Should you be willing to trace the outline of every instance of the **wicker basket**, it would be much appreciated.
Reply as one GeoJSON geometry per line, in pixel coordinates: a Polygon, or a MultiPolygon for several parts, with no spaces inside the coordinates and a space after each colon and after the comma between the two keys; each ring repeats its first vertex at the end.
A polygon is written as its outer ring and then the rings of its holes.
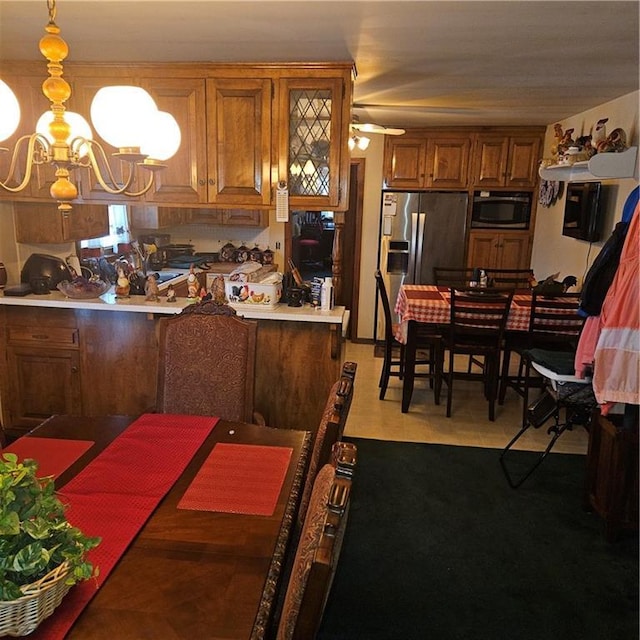
{"type": "Polygon", "coordinates": [[[25,595],[15,600],[9,601],[0,601],[0,636],[23,636],[33,632],[44,619],[50,615],[61,602],[71,586],[64,583],[70,569],[68,563],[64,562],[39,580],[33,583],[23,586],[22,590],[25,595]]]}

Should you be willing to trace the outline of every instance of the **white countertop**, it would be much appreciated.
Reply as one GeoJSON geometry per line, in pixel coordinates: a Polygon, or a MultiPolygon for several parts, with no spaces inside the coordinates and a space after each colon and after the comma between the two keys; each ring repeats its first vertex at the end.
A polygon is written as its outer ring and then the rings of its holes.
{"type": "MultiPolygon", "coordinates": [[[[175,302],[171,303],[162,298],[157,302],[146,301],[142,295],[125,298],[116,298],[113,288],[99,298],[85,299],[70,299],[57,290],[43,295],[30,294],[22,297],[0,295],[0,305],[74,309],[97,311],[119,311],[158,314],[176,314],[193,302],[189,298],[179,297],[175,302]]],[[[344,306],[337,306],[328,311],[313,308],[309,305],[301,307],[290,307],[283,303],[267,308],[251,304],[229,304],[236,310],[238,315],[250,319],[257,319],[344,324],[348,316],[344,306]]]]}

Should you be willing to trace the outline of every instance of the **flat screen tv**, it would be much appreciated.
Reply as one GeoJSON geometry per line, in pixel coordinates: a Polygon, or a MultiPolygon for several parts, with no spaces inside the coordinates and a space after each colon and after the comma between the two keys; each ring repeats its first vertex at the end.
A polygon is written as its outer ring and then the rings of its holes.
{"type": "Polygon", "coordinates": [[[590,242],[599,240],[601,232],[602,187],[600,182],[574,182],[567,185],[563,226],[562,235],[590,242]]]}

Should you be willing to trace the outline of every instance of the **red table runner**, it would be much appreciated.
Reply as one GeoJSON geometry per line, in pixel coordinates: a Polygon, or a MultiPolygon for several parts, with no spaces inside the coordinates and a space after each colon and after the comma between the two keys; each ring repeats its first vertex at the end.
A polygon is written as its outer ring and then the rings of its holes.
{"type": "Polygon", "coordinates": [[[178,505],[180,509],[203,510],[268,516],[273,515],[294,449],[286,447],[217,443],[213,450],[184,494],[178,505]]]}
{"type": "Polygon", "coordinates": [[[144,414],[133,423],[59,492],[61,500],[69,505],[66,513],[69,521],[87,535],[102,537],[102,542],[89,553],[89,559],[100,569],[97,579],[76,584],[65,597],[61,605],[28,637],[43,640],[53,640],[64,637],[84,608],[92,598],[157,505],[177,480],[219,419],[210,417],[163,414],[144,414]]]}
{"type": "Polygon", "coordinates": [[[17,455],[20,462],[30,457],[38,462],[37,476],[42,477],[51,476],[56,477],[60,475],[86,452],[95,442],[86,440],[46,438],[26,436],[17,440],[8,447],[2,450],[2,453],[13,453],[17,455]]]}

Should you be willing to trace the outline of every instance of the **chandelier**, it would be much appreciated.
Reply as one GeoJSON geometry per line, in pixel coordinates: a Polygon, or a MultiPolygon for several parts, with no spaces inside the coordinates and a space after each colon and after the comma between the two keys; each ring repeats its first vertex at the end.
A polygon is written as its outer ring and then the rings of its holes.
{"type": "MultiPolygon", "coordinates": [[[[118,180],[105,150],[93,137],[91,127],[81,115],[67,110],[64,104],[71,96],[71,88],[64,78],[62,62],[68,55],[68,45],[59,34],[60,30],[55,22],[56,12],[56,0],[47,0],[49,20],[39,44],[40,52],[48,61],[47,67],[49,75],[42,84],[43,95],[51,102],[50,110],[41,115],[34,132],[20,137],[16,140],[6,178],[0,181],[0,188],[16,194],[26,188],[30,182],[34,165],[52,165],[55,169],[55,180],[50,189],[51,197],[58,202],[58,210],[67,215],[72,209],[70,202],[78,197],[77,187],[70,179],[72,171],[78,168],[90,168],[106,194],[138,197],[149,191],[153,184],[155,172],[164,168],[163,162],[175,154],[180,145],[180,129],[174,117],[167,112],[159,111],[152,97],[143,88],[132,86],[112,86],[100,88],[91,103],[91,121],[100,137],[119,151],[112,156],[123,164],[122,179],[118,180]],[[141,187],[134,186],[139,167],[149,172],[141,187]]],[[[20,124],[20,105],[11,88],[0,78],[0,143],[12,136],[20,124]]]]}

